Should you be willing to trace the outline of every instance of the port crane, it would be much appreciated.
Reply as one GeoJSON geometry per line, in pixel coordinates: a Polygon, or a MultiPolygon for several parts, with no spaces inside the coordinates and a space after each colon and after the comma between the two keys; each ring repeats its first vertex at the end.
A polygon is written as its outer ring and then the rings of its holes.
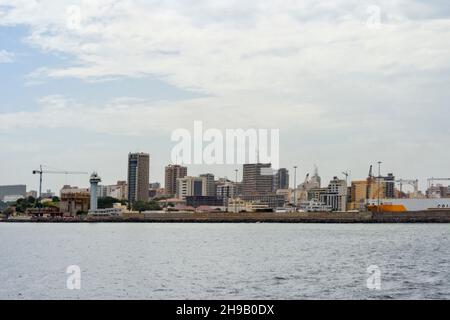
{"type": "Polygon", "coordinates": [[[40,168],[31,172],[34,174],[39,174],[39,199],[41,199],[42,193],[42,188],[43,174],[66,174],[64,175],[73,174],[88,174],[87,172],[71,171],[59,171],[43,170],[43,166],[41,165],[40,164],[40,168]]]}
{"type": "Polygon", "coordinates": [[[415,198],[418,196],[419,190],[419,181],[418,179],[412,180],[414,179],[401,179],[394,181],[399,184],[400,188],[399,191],[402,192],[403,192],[403,186],[405,185],[409,185],[413,187],[414,189],[413,197],[415,198]]]}
{"type": "MultiPolygon", "coordinates": [[[[310,174],[308,173],[307,173],[304,181],[302,185],[302,188],[300,194],[300,200],[302,199],[306,190],[306,186],[308,182],[310,174]]],[[[296,201],[297,203],[297,199],[295,199],[296,201]]]]}
{"type": "Polygon", "coordinates": [[[433,185],[436,180],[437,181],[450,181],[450,178],[437,178],[431,177],[433,178],[429,178],[428,181],[428,187],[434,186],[433,185]]]}

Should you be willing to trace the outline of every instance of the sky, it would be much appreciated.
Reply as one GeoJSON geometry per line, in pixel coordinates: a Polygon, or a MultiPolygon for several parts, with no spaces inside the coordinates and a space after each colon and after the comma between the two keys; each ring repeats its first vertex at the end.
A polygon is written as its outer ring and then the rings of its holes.
{"type": "MultiPolygon", "coordinates": [[[[150,180],[163,182],[164,166],[171,162],[171,133],[178,128],[192,129],[195,120],[203,121],[204,127],[223,130],[237,128],[280,129],[280,166],[290,169],[298,165],[298,183],[317,165],[324,182],[349,170],[352,180],[365,179],[370,165],[382,161],[382,174],[392,172],[400,179],[419,179],[421,188],[425,188],[427,177],[450,177],[449,124],[450,112],[450,4],[445,0],[339,0],[333,1],[301,0],[203,0],[59,0],[0,0],[0,185],[27,184],[28,189],[38,189],[38,178],[30,173],[42,163],[49,169],[98,172],[106,185],[127,178],[127,152],[143,151],[151,154],[150,180]]],[[[44,189],[58,190],[65,184],[88,186],[88,176],[49,175],[44,177],[44,189]]],[[[189,175],[212,172],[219,176],[234,177],[235,165],[191,165],[189,175]]]]}

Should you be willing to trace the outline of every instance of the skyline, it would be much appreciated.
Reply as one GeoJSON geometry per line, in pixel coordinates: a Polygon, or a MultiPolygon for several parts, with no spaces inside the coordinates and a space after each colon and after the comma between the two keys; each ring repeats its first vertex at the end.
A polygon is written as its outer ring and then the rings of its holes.
{"type": "MultiPolygon", "coordinates": [[[[171,132],[179,128],[192,128],[194,120],[203,120],[206,126],[224,130],[228,128],[280,128],[280,166],[289,169],[298,166],[297,183],[317,164],[324,182],[346,170],[352,171],[351,179],[365,179],[370,165],[383,160],[383,173],[393,172],[398,178],[419,179],[420,189],[425,190],[426,179],[435,176],[449,176],[448,125],[450,94],[447,89],[450,75],[450,5],[441,1],[371,1],[342,0],[326,4],[315,1],[289,1],[282,8],[274,1],[250,1],[245,3],[218,1],[200,2],[194,7],[184,1],[170,1],[155,7],[153,2],[127,1],[44,1],[37,3],[0,0],[0,84],[2,91],[0,102],[0,185],[25,183],[29,189],[36,189],[39,181],[30,173],[41,164],[64,170],[98,171],[107,185],[126,179],[127,153],[137,151],[147,152],[151,154],[150,181],[164,182],[164,166],[170,163],[171,132]],[[375,16],[368,10],[372,4],[380,8],[379,27],[371,28],[366,24],[375,16]],[[36,16],[37,11],[48,14],[36,16]]],[[[192,176],[208,172],[233,179],[237,166],[189,166],[192,176]]],[[[43,187],[57,191],[66,182],[65,177],[46,176],[43,187]]],[[[67,184],[88,186],[86,177],[68,177],[67,184]]]]}

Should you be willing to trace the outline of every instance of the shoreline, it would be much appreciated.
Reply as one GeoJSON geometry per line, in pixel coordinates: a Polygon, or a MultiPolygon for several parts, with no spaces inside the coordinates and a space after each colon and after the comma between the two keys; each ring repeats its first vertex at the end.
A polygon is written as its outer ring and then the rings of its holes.
{"type": "Polygon", "coordinates": [[[0,223],[329,223],[337,223],[341,224],[362,223],[366,224],[383,223],[450,223],[450,210],[439,210],[433,211],[408,212],[396,213],[392,212],[380,213],[365,212],[357,213],[328,213],[324,212],[296,213],[271,213],[267,212],[259,213],[194,213],[190,212],[162,213],[147,213],[136,216],[112,217],[97,217],[87,216],[75,218],[50,218],[36,217],[29,219],[11,218],[7,220],[1,219],[0,223]]]}

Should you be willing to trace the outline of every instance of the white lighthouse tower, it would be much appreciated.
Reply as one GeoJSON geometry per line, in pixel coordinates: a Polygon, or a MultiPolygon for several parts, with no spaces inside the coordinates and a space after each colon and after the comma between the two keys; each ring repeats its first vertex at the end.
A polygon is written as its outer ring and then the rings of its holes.
{"type": "Polygon", "coordinates": [[[90,212],[96,211],[98,208],[98,194],[97,196],[98,185],[101,181],[101,179],[95,171],[90,177],[90,212]]]}

